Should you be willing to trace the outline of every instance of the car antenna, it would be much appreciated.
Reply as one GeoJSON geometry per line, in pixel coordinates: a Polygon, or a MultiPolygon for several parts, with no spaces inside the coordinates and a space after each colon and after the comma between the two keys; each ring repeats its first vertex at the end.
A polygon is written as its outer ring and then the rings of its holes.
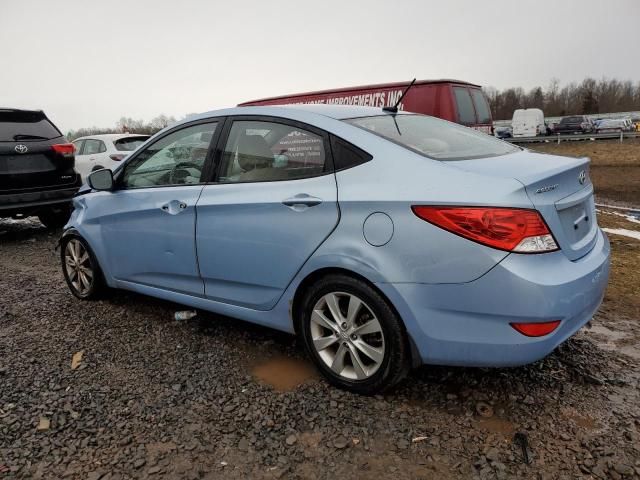
{"type": "Polygon", "coordinates": [[[394,106],[386,106],[382,108],[383,111],[393,113],[397,113],[398,111],[398,107],[401,102],[404,98],[406,94],[409,90],[415,83],[416,82],[416,78],[414,78],[404,91],[394,106]]]}

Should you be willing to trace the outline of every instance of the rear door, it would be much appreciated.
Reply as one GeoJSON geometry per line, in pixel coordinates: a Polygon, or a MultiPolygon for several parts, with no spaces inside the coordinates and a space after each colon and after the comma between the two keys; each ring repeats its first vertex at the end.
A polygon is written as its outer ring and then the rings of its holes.
{"type": "Polygon", "coordinates": [[[60,154],[55,152],[52,145],[66,142],[60,131],[47,119],[43,112],[35,111],[5,110],[0,109],[0,192],[5,192],[38,190],[71,186],[76,182],[76,176],[74,170],[74,156],[70,154],[60,154]]]}
{"type": "Polygon", "coordinates": [[[84,146],[81,154],[77,156],[77,169],[84,181],[91,172],[101,168],[106,168],[106,163],[107,149],[105,143],[99,139],[89,138],[84,140],[84,146]]]}
{"type": "Polygon", "coordinates": [[[274,118],[238,117],[228,120],[220,150],[216,182],[205,186],[197,205],[197,248],[199,269],[205,285],[205,296],[214,300],[261,310],[272,308],[301,267],[333,230],[338,222],[337,188],[332,166],[328,135],[309,126],[274,118]]]}

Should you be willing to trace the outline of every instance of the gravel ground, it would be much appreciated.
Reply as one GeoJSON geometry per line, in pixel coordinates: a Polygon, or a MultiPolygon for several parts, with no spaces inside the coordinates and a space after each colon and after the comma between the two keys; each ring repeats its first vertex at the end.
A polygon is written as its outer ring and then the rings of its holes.
{"type": "MultiPolygon", "coordinates": [[[[125,292],[113,292],[104,301],[80,302],[67,292],[54,250],[59,232],[47,232],[37,222],[0,222],[0,478],[102,479],[149,478],[412,478],[614,478],[640,478],[640,360],[637,331],[638,310],[631,293],[611,289],[592,330],[583,331],[544,360],[526,367],[510,369],[419,368],[395,391],[376,397],[356,396],[328,386],[313,370],[293,337],[231,319],[204,313],[189,321],[176,322],[172,314],[180,306],[125,292]],[[520,444],[513,441],[516,433],[528,440],[527,464],[520,444]],[[618,337],[626,337],[626,353],[615,347],[618,337]]],[[[630,238],[614,243],[614,252],[626,248],[637,258],[639,250],[630,238]]]]}

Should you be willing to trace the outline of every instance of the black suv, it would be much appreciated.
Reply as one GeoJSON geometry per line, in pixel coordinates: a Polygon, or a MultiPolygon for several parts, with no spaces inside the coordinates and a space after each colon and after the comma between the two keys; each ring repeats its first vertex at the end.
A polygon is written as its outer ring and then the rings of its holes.
{"type": "Polygon", "coordinates": [[[578,115],[580,116],[571,116],[562,118],[560,122],[555,125],[554,132],[556,134],[571,134],[575,133],[584,134],[594,132],[594,127],[592,121],[586,116],[578,115]]]}
{"type": "Polygon", "coordinates": [[[71,209],[70,201],[81,184],[81,179],[74,169],[75,160],[74,148],[42,111],[36,111],[0,108],[0,218],[7,217],[19,218],[36,215],[46,227],[61,227],[67,222],[71,209]]]}

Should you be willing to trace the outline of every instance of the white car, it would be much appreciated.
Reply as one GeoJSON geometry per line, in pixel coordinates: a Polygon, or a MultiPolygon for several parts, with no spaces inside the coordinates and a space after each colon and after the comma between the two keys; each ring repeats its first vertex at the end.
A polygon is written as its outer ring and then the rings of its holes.
{"type": "Polygon", "coordinates": [[[514,111],[512,122],[512,137],[531,137],[547,134],[547,128],[544,119],[544,115],[542,109],[532,108],[527,109],[518,109],[514,111]]]}
{"type": "Polygon", "coordinates": [[[629,126],[626,119],[604,119],[599,121],[596,128],[597,133],[615,133],[624,132],[629,130],[629,126]]]}
{"type": "Polygon", "coordinates": [[[114,170],[120,163],[125,158],[148,139],[150,135],[134,134],[102,134],[82,137],[77,139],[72,142],[76,148],[75,157],[75,163],[76,171],[81,175],[83,182],[91,172],[104,168],[114,170]]]}

